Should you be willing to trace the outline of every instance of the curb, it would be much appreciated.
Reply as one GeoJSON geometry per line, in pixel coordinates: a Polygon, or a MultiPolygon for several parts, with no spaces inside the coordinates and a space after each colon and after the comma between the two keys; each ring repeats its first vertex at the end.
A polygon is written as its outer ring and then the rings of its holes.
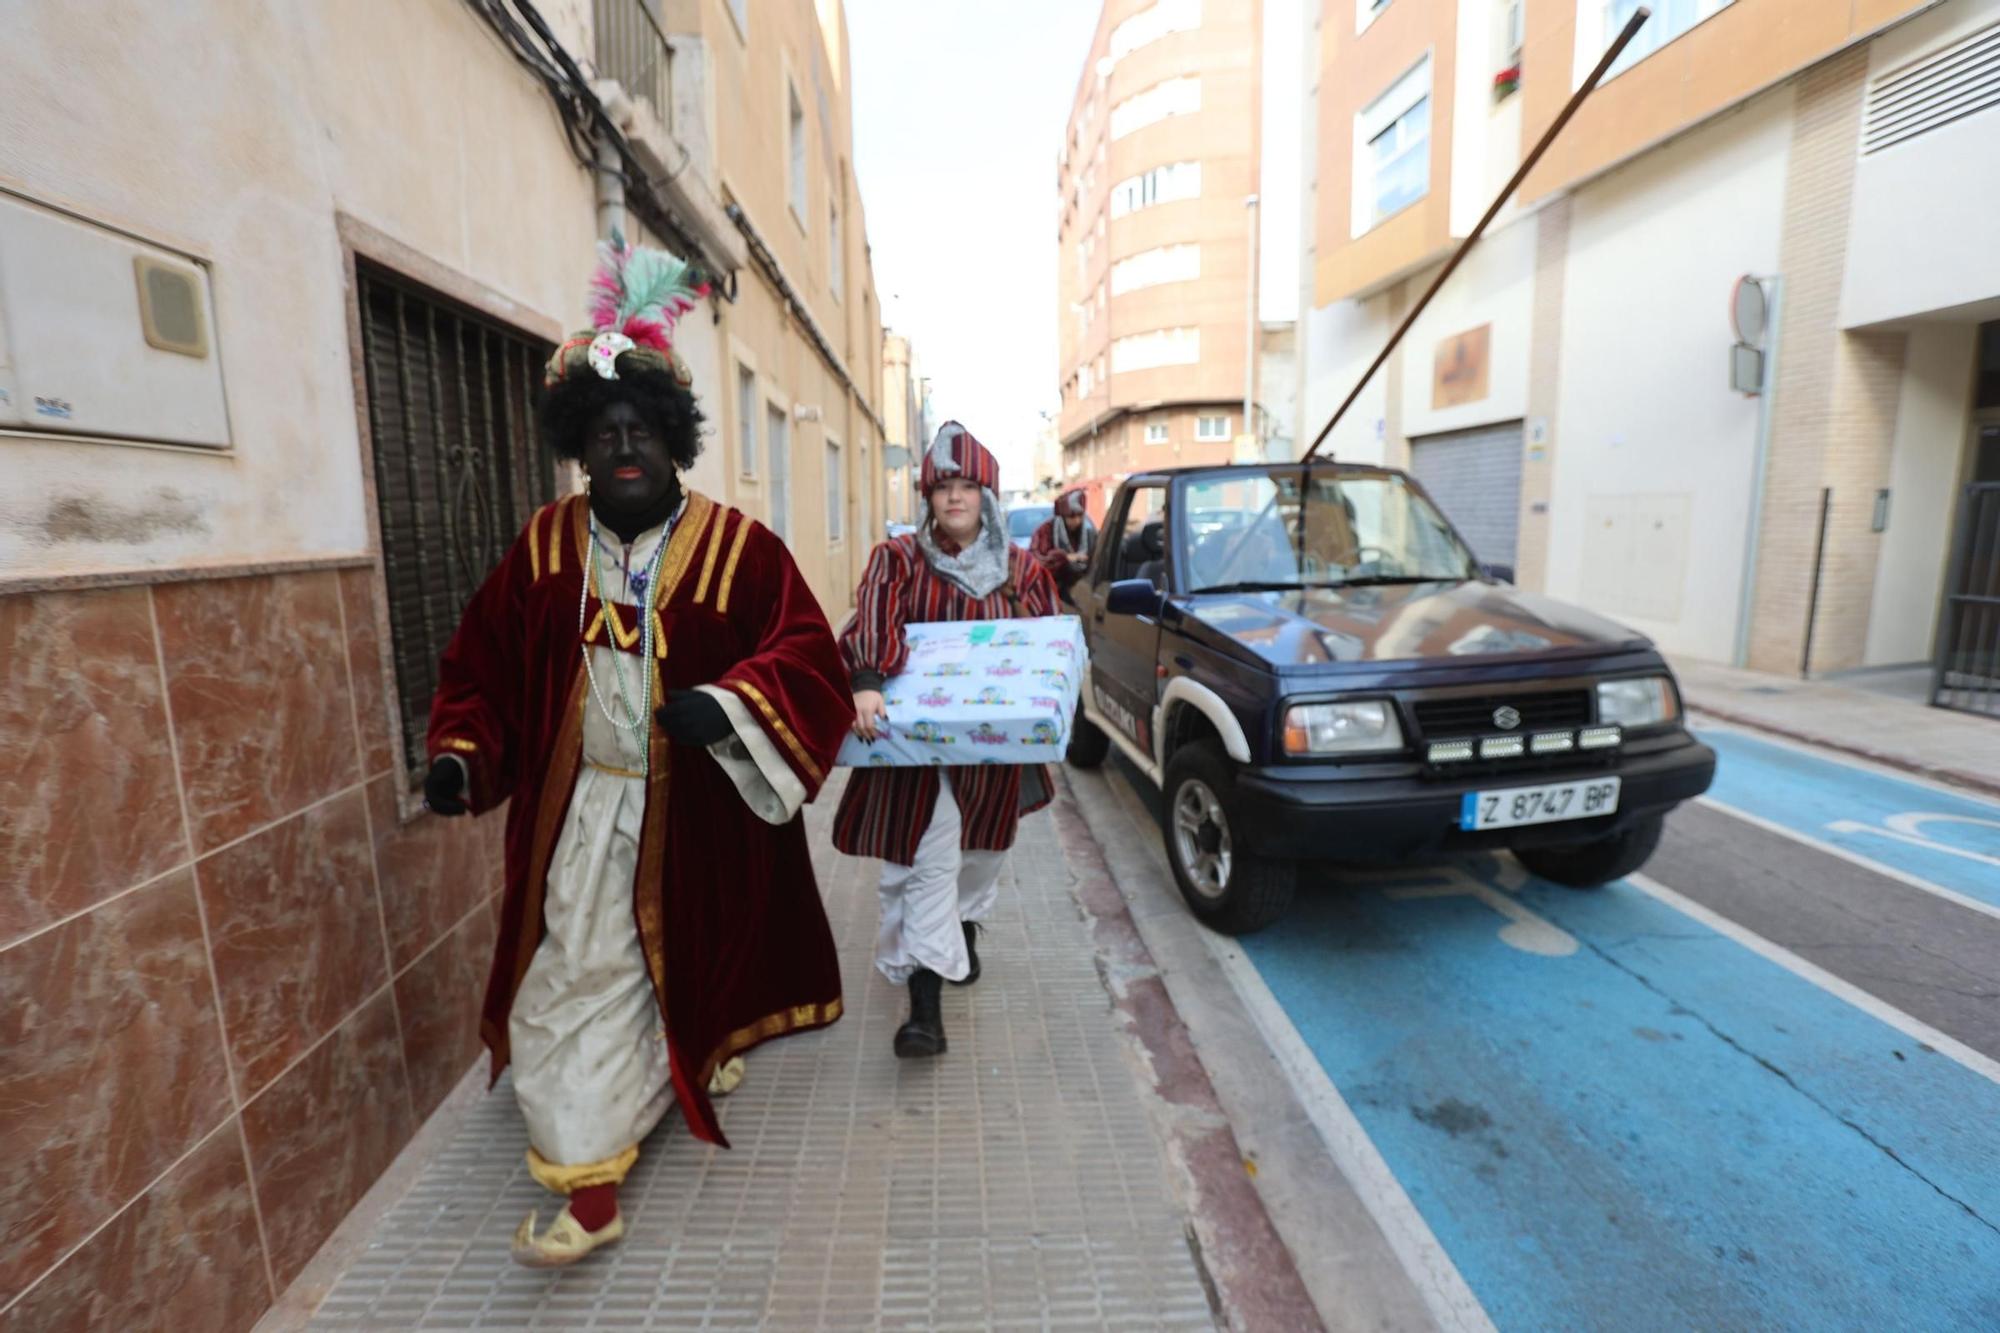
{"type": "Polygon", "coordinates": [[[1689,698],[1683,701],[1689,711],[1750,730],[1849,755],[1889,768],[1964,788],[1991,798],[2000,799],[2000,781],[1945,765],[1930,764],[1901,755],[1776,724],[1730,709],[1717,707],[1689,698]]]}
{"type": "Polygon", "coordinates": [[[1101,973],[1115,1013],[1142,1058],[1156,1105],[1154,1119],[1179,1170],[1194,1248],[1218,1312],[1232,1329],[1324,1330],[1323,1322],[1249,1175],[1246,1159],[1153,958],[1065,779],[1051,810],[1062,850],[1075,878],[1073,892],[1092,929],[1101,973]]]}

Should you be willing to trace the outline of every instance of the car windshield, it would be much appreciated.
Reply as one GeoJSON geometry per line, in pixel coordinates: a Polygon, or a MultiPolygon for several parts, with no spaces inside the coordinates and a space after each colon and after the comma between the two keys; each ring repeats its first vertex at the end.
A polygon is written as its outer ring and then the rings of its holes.
{"type": "Polygon", "coordinates": [[[1178,558],[1182,586],[1190,590],[1469,579],[1476,573],[1473,558],[1432,505],[1399,473],[1277,467],[1264,472],[1237,472],[1196,477],[1183,486],[1178,558]]]}
{"type": "Polygon", "coordinates": [[[1037,528],[1053,514],[1053,506],[1033,506],[1013,509],[1007,516],[1008,535],[1013,538],[1030,538],[1037,528]]]}

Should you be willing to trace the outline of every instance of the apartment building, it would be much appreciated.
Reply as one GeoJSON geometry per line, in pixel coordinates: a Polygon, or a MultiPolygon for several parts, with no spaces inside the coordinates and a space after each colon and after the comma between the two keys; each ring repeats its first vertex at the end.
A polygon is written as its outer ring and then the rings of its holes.
{"type": "MultiPolygon", "coordinates": [[[[885,427],[885,521],[903,524],[914,523],[918,506],[916,478],[923,450],[928,446],[933,429],[929,400],[929,382],[921,373],[920,360],[908,336],[888,331],[883,340],[883,408],[885,427]]],[[[883,534],[870,533],[871,542],[883,534]]]]}
{"type": "Polygon", "coordinates": [[[168,6],[29,5],[12,9],[0,64],[0,562],[0,981],[11,1016],[0,1098],[18,1162],[0,1196],[0,1325],[95,1326],[244,1330],[255,1323],[478,1059],[477,1009],[492,948],[502,819],[436,820],[414,795],[435,660],[469,595],[532,510],[569,483],[534,437],[531,406],[544,358],[581,321],[593,244],[609,226],[703,260],[718,289],[679,329],[711,435],[692,484],[745,507],[784,534],[832,617],[846,608],[880,504],[880,325],[850,147],[849,80],[841,6],[621,0],[501,5],[478,0],[244,6],[206,1],[168,6]]]}
{"type": "Polygon", "coordinates": [[[1228,461],[1239,448],[1239,437],[1258,438],[1262,423],[1245,421],[1246,378],[1256,372],[1254,209],[1260,171],[1259,82],[1262,5],[1255,0],[1106,0],[1081,73],[1057,167],[1057,227],[1061,400],[1058,422],[1064,481],[1101,495],[1121,476],[1145,467],[1228,461]]]}
{"type": "MultiPolygon", "coordinates": [[[[2000,511],[1978,486],[2000,476],[2000,249],[1991,244],[2000,173],[2000,4],[1993,0],[1688,0],[1662,5],[1329,440],[1334,456],[1407,465],[1431,488],[1487,560],[1515,566],[1521,583],[1617,616],[1682,655],[1782,672],[1932,667],[1970,689],[1994,673],[1966,654],[1996,571],[1978,568],[2000,511]]],[[[1308,12],[1305,219],[1299,439],[1307,444],[1637,6],[1632,0],[1326,0],[1308,12]]]]}

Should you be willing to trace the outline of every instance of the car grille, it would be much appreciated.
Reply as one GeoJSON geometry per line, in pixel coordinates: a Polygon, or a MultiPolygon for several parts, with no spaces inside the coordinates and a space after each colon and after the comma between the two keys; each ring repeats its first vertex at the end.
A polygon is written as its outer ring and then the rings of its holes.
{"type": "Polygon", "coordinates": [[[1591,694],[1586,689],[1528,694],[1481,696],[1420,700],[1414,704],[1415,718],[1424,737],[1434,739],[1472,735],[1523,734],[1546,730],[1586,726],[1592,722],[1591,694]],[[1521,715],[1517,726],[1503,729],[1494,722],[1495,711],[1507,706],[1521,715]]]}

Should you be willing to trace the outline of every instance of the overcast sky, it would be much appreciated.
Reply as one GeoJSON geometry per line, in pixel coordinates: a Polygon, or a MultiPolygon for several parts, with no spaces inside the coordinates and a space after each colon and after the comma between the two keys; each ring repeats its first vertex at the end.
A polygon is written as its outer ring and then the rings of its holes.
{"type": "Polygon", "coordinates": [[[1092,0],[848,0],[857,168],[885,324],[914,340],[921,371],[931,377],[938,420],[957,418],[1000,455],[1005,486],[1027,486],[1037,414],[1057,406],[1056,160],[1070,104],[1100,9],[1092,0]]]}

